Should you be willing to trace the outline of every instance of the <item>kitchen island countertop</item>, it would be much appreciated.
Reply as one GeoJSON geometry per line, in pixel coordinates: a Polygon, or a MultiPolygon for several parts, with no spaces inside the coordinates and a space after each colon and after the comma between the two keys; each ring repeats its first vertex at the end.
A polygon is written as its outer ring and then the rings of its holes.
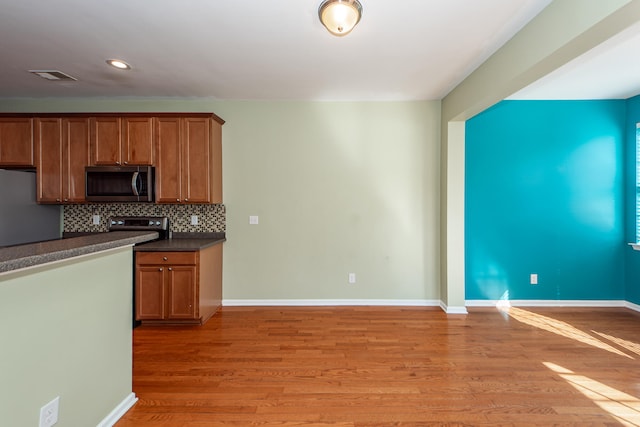
{"type": "Polygon", "coordinates": [[[70,238],[33,243],[2,248],[0,250],[0,274],[11,271],[57,261],[119,247],[132,245],[150,241],[158,238],[158,232],[140,231],[116,231],[118,232],[100,233],[70,238]]]}

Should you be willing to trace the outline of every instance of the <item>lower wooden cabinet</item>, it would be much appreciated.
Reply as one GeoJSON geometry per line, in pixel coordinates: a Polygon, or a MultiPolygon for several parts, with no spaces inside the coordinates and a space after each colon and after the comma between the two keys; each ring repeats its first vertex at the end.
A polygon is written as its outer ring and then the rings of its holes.
{"type": "Polygon", "coordinates": [[[176,252],[136,252],[135,304],[136,310],[136,319],[146,323],[182,323],[203,324],[221,307],[222,291],[222,243],[198,251],[176,252]]]}

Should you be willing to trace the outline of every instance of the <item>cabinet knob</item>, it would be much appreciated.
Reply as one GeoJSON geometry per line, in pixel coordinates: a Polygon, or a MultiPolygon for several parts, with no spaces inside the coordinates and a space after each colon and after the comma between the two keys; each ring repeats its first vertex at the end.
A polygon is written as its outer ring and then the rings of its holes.
{"type": "Polygon", "coordinates": [[[169,266],[168,271],[172,271],[172,268],[170,267],[169,266]]]}
{"type": "Polygon", "coordinates": [[[163,258],[164,261],[167,261],[168,259],[165,255],[163,258]]]}
{"type": "Polygon", "coordinates": [[[163,268],[159,268],[159,271],[163,271],[163,268]]]}
{"type": "Polygon", "coordinates": [[[126,160],[124,163],[125,165],[129,163],[127,162],[126,160]]]}
{"type": "Polygon", "coordinates": [[[187,202],[188,202],[188,198],[185,198],[184,201],[187,202]]]}
{"type": "Polygon", "coordinates": [[[117,161],[116,164],[116,165],[120,165],[121,163],[117,161]]]}
{"type": "Polygon", "coordinates": [[[64,201],[67,202],[68,200],[69,199],[65,198],[64,201]]]}
{"type": "Polygon", "coordinates": [[[62,200],[58,198],[57,197],[56,201],[59,202],[62,200]]]}
{"type": "Polygon", "coordinates": [[[180,199],[176,199],[177,202],[180,202],[180,199]]]}

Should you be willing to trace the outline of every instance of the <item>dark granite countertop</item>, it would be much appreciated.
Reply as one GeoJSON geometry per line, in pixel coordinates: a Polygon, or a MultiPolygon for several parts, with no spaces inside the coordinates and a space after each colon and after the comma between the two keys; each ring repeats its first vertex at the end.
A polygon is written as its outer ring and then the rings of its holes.
{"type": "Polygon", "coordinates": [[[0,273],[38,265],[50,262],[57,261],[110,249],[147,242],[158,238],[158,232],[138,231],[116,231],[118,232],[101,233],[83,236],[8,247],[0,249],[0,273]]]}
{"type": "Polygon", "coordinates": [[[167,251],[171,252],[190,251],[197,251],[226,241],[225,233],[174,233],[172,239],[159,240],[135,246],[134,250],[138,252],[154,252],[167,251]]]}

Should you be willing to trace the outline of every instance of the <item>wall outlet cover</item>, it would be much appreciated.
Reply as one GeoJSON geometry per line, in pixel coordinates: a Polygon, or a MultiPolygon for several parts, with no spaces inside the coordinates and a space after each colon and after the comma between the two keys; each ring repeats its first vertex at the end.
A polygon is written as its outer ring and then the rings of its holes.
{"type": "Polygon", "coordinates": [[[192,215],[191,218],[191,225],[198,225],[198,216],[196,215],[192,215]]]}
{"type": "Polygon", "coordinates": [[[92,224],[95,225],[100,225],[100,215],[94,214],[92,217],[92,224]]]}
{"type": "Polygon", "coordinates": [[[249,217],[249,224],[254,225],[260,224],[259,223],[259,217],[254,215],[250,216],[249,217]]]}
{"type": "Polygon", "coordinates": [[[39,427],[50,427],[56,424],[58,420],[59,408],[59,396],[54,399],[42,407],[40,411],[40,418],[39,427]]]}

